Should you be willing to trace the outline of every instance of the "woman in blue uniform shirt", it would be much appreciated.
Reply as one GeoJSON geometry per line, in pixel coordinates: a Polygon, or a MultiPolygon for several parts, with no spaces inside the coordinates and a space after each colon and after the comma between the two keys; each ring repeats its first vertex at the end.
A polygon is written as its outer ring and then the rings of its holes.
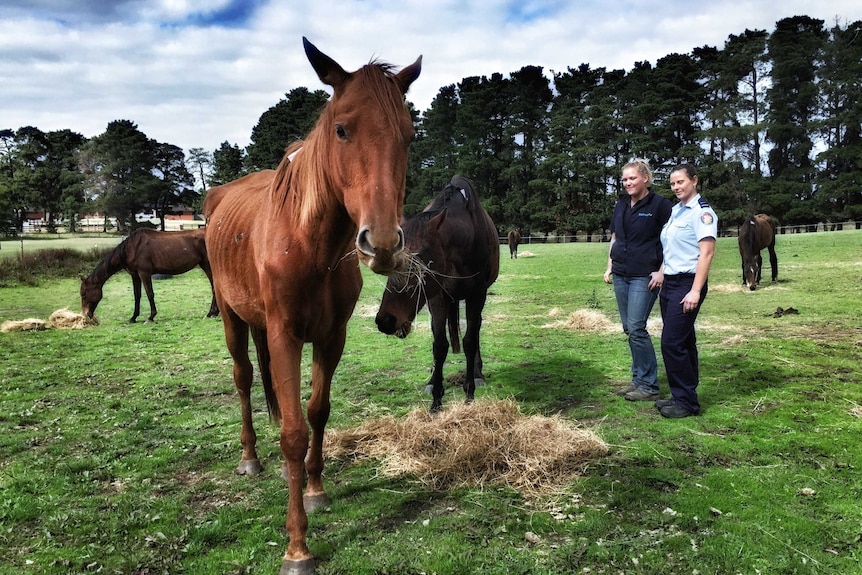
{"type": "Polygon", "coordinates": [[[712,208],[697,192],[698,179],[695,168],[689,164],[683,164],[674,168],[670,175],[671,189],[680,202],[672,207],[671,215],[661,232],[661,242],[663,247],[662,288],[659,299],[663,325],[661,349],[672,397],[654,402],[663,417],[678,418],[700,414],[700,407],[696,391],[699,381],[698,351],[696,346],[695,321],[708,291],[708,276],[715,249],[718,219],[712,208]]]}
{"type": "Polygon", "coordinates": [[[669,200],[657,194],[649,187],[652,181],[652,174],[647,161],[636,158],[622,168],[622,183],[627,195],[620,198],[615,206],[610,228],[612,234],[604,281],[613,285],[623,329],[628,338],[631,355],[631,383],[615,392],[631,401],[653,401],[659,398],[657,359],[653,343],[646,327],[647,321],[655,302],[661,283],[659,270],[662,262],[662,247],[658,237],[671,212],[671,204],[669,200]]]}

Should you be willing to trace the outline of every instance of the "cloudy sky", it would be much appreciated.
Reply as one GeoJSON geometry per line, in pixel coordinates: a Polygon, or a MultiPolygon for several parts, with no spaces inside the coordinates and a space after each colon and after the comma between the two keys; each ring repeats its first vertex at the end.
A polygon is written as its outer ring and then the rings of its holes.
{"type": "Polygon", "coordinates": [[[197,147],[212,151],[225,141],[245,147],[260,115],[295,87],[323,88],[306,59],[300,41],[304,36],[350,71],[377,57],[402,68],[423,54],[423,70],[407,96],[419,110],[426,110],[440,89],[466,77],[515,72],[525,65],[542,66],[548,73],[582,65],[629,70],[636,61],[655,61],[671,53],[689,53],[695,46],[723,46],[728,36],[750,29],[774,30],[775,21],[800,14],[824,20],[828,27],[862,19],[862,3],[858,0],[553,0],[221,0],[2,0],[0,7],[0,129],[33,126],[45,131],[69,128],[89,138],[101,134],[112,119],[132,120],[149,137],[187,149],[197,147]]]}

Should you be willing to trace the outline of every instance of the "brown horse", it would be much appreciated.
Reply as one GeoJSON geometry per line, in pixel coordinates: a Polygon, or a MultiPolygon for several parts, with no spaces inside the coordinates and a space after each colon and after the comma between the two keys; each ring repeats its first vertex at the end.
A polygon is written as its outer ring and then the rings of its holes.
{"type": "Polygon", "coordinates": [[[446,335],[447,320],[454,353],[459,351],[459,301],[465,301],[467,327],[463,342],[466,364],[464,387],[468,401],[473,400],[476,383],[484,384],[480,346],[480,328],[488,289],[497,278],[499,270],[500,246],[496,227],[480,203],[471,181],[456,175],[426,209],[404,223],[407,250],[414,255],[412,265],[407,271],[389,277],[376,320],[380,332],[404,338],[408,335],[415,316],[427,301],[432,321],[434,369],[428,385],[433,397],[431,411],[441,409],[444,390],[442,372],[449,346],[446,335]]]}
{"type": "Polygon", "coordinates": [[[755,290],[757,285],[761,280],[762,257],[760,253],[762,249],[767,248],[769,252],[772,277],[772,282],[776,281],[778,273],[778,264],[775,249],[776,227],[775,220],[766,214],[758,214],[746,219],[740,228],[738,239],[742,265],[742,284],[747,285],[751,291],[755,290]]]}
{"type": "MultiPolygon", "coordinates": [[[[165,232],[141,228],[134,231],[106,256],[95,268],[88,277],[82,277],[80,292],[83,315],[92,319],[96,309],[103,296],[103,286],[110,277],[122,270],[126,270],[132,277],[134,296],[134,312],[129,322],[134,323],[140,313],[141,285],[145,289],[150,307],[148,322],[153,321],[157,311],[154,299],[152,280],[153,274],[181,274],[200,266],[208,277],[212,289],[212,276],[205,246],[205,233],[203,229],[172,232],[165,232]]],[[[219,312],[214,294],[207,317],[216,317],[219,312]]]]}
{"type": "Polygon", "coordinates": [[[404,197],[409,145],[415,130],[404,96],[421,71],[421,58],[396,74],[389,65],[374,61],[351,74],[303,38],[306,55],[320,80],[333,88],[333,97],[304,141],[292,146],[276,170],[255,173],[210,191],[203,210],[208,219],[206,242],[213,270],[216,296],[222,314],[227,347],[234,361],[233,376],[240,400],[242,417],[242,456],[237,471],[242,474],[258,474],[262,469],[257,453],[250,400],[252,366],[248,356],[249,330],[255,342],[267,404],[272,418],[281,420],[280,443],[284,459],[282,475],[290,483],[286,527],[289,539],[281,573],[306,574],[314,572],[314,559],[306,544],[307,512],[328,503],[321,476],[323,468],[322,448],[324,429],[330,413],[330,384],[345,345],[347,325],[362,287],[358,260],[377,273],[388,274],[403,265],[404,236],[400,226],[404,197]],[[312,391],[307,406],[309,434],[301,403],[301,353],[305,343],[313,344],[312,391]],[[306,475],[305,496],[300,497],[306,475]]]}
{"type": "Polygon", "coordinates": [[[518,246],[521,241],[521,236],[519,230],[511,230],[508,234],[507,239],[510,252],[510,259],[517,259],[518,255],[518,246]]]}

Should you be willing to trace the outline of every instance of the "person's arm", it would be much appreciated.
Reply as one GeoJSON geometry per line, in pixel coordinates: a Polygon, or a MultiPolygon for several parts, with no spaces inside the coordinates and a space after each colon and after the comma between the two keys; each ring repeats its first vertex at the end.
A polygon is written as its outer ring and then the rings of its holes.
{"type": "Polygon", "coordinates": [[[714,256],[715,244],[715,238],[709,237],[700,240],[698,244],[700,251],[694,279],[691,290],[687,293],[682,302],[684,312],[690,312],[696,310],[700,303],[701,291],[707,280],[712,261],[714,256]]]}
{"type": "Polygon", "coordinates": [[[614,244],[616,240],[615,232],[611,234],[610,244],[608,252],[608,258],[607,263],[606,270],[603,277],[604,281],[609,284],[612,283],[611,275],[612,273],[612,260],[610,255],[614,244]]]}

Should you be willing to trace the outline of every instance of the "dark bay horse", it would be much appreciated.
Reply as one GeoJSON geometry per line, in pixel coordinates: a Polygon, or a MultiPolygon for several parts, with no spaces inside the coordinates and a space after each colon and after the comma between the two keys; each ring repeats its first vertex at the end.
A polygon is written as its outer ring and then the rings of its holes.
{"type": "MultiPolygon", "coordinates": [[[[80,292],[83,315],[92,319],[96,309],[103,296],[103,286],[108,279],[119,271],[126,270],[132,277],[134,296],[134,312],[129,322],[134,323],[140,313],[141,285],[145,289],[150,307],[148,322],[153,321],[157,311],[154,299],[152,280],[153,274],[164,274],[175,275],[187,272],[198,266],[206,273],[212,287],[213,281],[205,245],[205,233],[203,229],[172,232],[165,232],[142,228],[134,231],[106,256],[87,277],[82,277],[80,292]]],[[[216,317],[219,312],[214,294],[207,317],[216,317]]]]}
{"type": "Polygon", "coordinates": [[[484,383],[480,345],[482,314],[489,288],[497,278],[499,270],[500,246],[496,227],[480,203],[472,182],[461,176],[455,176],[426,209],[404,223],[406,248],[413,256],[410,268],[389,277],[375,322],[381,332],[406,337],[418,312],[427,303],[432,321],[434,367],[429,384],[433,398],[431,411],[441,409],[443,393],[443,365],[448,353],[446,326],[448,322],[453,352],[459,352],[459,301],[465,301],[467,325],[463,345],[466,361],[466,373],[464,387],[468,401],[473,400],[476,382],[484,383]]]}
{"type": "Polygon", "coordinates": [[[421,57],[397,73],[390,65],[374,61],[350,73],[303,37],[306,56],[321,81],[333,88],[333,95],[305,140],[291,146],[277,169],[255,173],[210,191],[203,207],[208,220],[206,241],[213,272],[216,297],[222,314],[226,343],[234,362],[233,376],[242,409],[242,455],[237,472],[254,475],[262,471],[257,452],[250,400],[253,368],[248,356],[249,332],[254,340],[268,408],[272,419],[281,420],[280,443],[284,459],[282,474],[290,486],[286,524],[289,540],[281,572],[302,575],[314,573],[314,560],[306,542],[307,512],[329,503],[321,478],[323,433],[330,413],[330,385],[345,345],[347,324],[362,288],[359,260],[376,273],[389,274],[404,264],[404,236],[400,224],[404,199],[409,145],[414,136],[414,127],[404,96],[421,71],[421,57]],[[301,397],[301,360],[304,343],[313,344],[312,389],[305,420],[301,397]]]}
{"type": "Polygon", "coordinates": [[[518,246],[521,241],[521,236],[519,230],[513,230],[508,233],[507,239],[510,252],[510,259],[517,259],[518,255],[518,246]]]}
{"type": "Polygon", "coordinates": [[[778,271],[778,264],[775,250],[776,224],[773,218],[765,214],[758,214],[746,219],[740,228],[738,239],[742,265],[742,284],[747,285],[751,291],[755,290],[757,285],[761,280],[762,263],[761,250],[767,248],[769,253],[772,277],[773,282],[777,279],[778,271]]]}

